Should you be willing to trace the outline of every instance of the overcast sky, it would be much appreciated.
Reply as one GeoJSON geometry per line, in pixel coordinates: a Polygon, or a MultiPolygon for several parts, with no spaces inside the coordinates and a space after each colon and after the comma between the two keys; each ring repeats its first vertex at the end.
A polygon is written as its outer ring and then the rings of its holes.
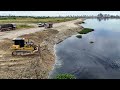
{"type": "Polygon", "coordinates": [[[60,14],[60,16],[75,15],[96,15],[100,13],[107,14],[116,15],[120,15],[120,11],[0,11],[0,15],[9,15],[24,16],[59,16],[60,14]]]}

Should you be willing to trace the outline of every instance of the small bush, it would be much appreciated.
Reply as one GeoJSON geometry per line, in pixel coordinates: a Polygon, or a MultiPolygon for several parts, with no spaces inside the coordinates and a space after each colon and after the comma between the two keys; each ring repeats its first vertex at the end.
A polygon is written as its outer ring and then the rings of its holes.
{"type": "Polygon", "coordinates": [[[81,22],[84,23],[86,22],[81,22]]]}
{"type": "Polygon", "coordinates": [[[55,79],[76,79],[74,75],[68,74],[58,74],[55,79]]]}
{"type": "Polygon", "coordinates": [[[82,35],[77,35],[76,37],[78,38],[82,38],[82,35]]]}
{"type": "Polygon", "coordinates": [[[84,24],[85,22],[84,21],[79,24],[84,24]]]}
{"type": "Polygon", "coordinates": [[[81,31],[77,33],[84,34],[86,34],[90,32],[94,31],[94,29],[86,28],[85,28],[81,31]]]}
{"type": "Polygon", "coordinates": [[[95,43],[92,41],[90,41],[90,43],[95,43]]]}

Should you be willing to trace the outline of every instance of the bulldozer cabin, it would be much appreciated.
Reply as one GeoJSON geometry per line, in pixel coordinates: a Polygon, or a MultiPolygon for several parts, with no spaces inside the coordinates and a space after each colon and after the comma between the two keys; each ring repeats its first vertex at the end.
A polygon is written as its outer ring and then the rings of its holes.
{"type": "Polygon", "coordinates": [[[36,45],[31,41],[30,42],[28,38],[28,42],[27,40],[26,42],[24,38],[14,38],[13,41],[14,43],[11,47],[12,51],[12,55],[28,55],[33,54],[38,51],[38,46],[36,45]]]}

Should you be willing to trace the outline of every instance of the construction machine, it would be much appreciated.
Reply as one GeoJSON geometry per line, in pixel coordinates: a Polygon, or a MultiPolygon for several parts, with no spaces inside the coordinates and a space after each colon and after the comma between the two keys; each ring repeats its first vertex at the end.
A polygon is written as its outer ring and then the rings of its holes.
{"type": "Polygon", "coordinates": [[[26,42],[24,38],[14,38],[13,41],[14,43],[11,47],[12,51],[12,55],[28,55],[33,54],[38,51],[38,46],[36,45],[31,41],[29,41],[29,38],[27,42],[26,42]]]}
{"type": "Polygon", "coordinates": [[[49,23],[51,22],[47,23],[38,23],[38,27],[39,27],[52,28],[53,27],[53,23],[49,23]]]}
{"type": "Polygon", "coordinates": [[[15,30],[16,28],[16,24],[12,23],[13,24],[0,24],[0,32],[6,31],[15,30]]]}
{"type": "Polygon", "coordinates": [[[44,26],[46,28],[52,28],[53,27],[53,23],[45,23],[44,26]]]}
{"type": "Polygon", "coordinates": [[[44,23],[38,23],[38,27],[44,27],[44,23]]]}

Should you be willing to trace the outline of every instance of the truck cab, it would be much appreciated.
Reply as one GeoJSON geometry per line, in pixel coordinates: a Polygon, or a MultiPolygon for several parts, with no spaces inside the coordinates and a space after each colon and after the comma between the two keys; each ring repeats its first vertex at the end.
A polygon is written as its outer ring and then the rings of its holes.
{"type": "Polygon", "coordinates": [[[38,23],[38,27],[44,27],[44,23],[38,23]]]}

